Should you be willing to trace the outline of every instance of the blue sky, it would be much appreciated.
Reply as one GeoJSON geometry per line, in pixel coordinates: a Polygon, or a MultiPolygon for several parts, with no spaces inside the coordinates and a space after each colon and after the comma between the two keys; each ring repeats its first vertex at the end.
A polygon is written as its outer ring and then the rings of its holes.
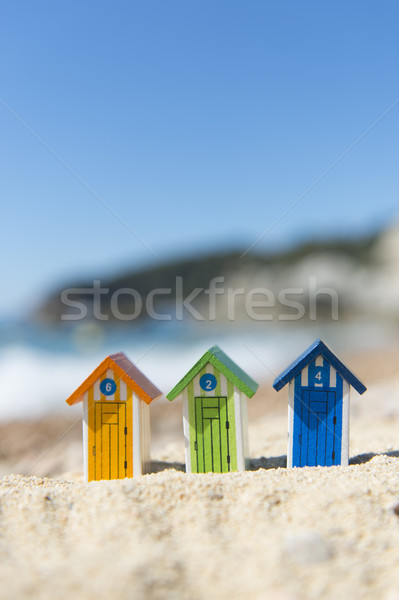
{"type": "Polygon", "coordinates": [[[255,250],[280,247],[308,237],[341,234],[360,234],[393,219],[398,212],[399,116],[399,96],[399,4],[392,1],[283,2],[220,0],[183,1],[49,2],[39,1],[0,2],[0,39],[1,71],[0,118],[2,289],[0,315],[23,313],[50,289],[81,276],[98,278],[115,270],[209,249],[250,246],[284,214],[309,188],[313,189],[255,246],[255,250]],[[356,145],[331,170],[334,163],[362,136],[356,145]]]}

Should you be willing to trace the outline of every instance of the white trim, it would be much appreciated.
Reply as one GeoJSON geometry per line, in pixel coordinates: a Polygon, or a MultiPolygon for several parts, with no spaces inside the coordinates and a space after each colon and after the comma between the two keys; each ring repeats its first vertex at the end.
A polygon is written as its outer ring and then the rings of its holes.
{"type": "Polygon", "coordinates": [[[83,445],[83,466],[84,482],[88,484],[88,395],[85,391],[83,398],[83,415],[82,419],[83,445]]]}
{"type": "Polygon", "coordinates": [[[147,403],[142,401],[140,404],[141,420],[141,436],[142,468],[142,474],[150,473],[151,469],[150,446],[151,441],[150,422],[150,408],[147,403]]]}
{"type": "Polygon", "coordinates": [[[307,387],[308,385],[308,366],[306,366],[301,372],[301,386],[303,387],[307,387]]]}
{"type": "Polygon", "coordinates": [[[322,355],[320,355],[316,357],[315,362],[315,366],[319,367],[323,367],[324,365],[324,361],[322,355]]]}
{"type": "Polygon", "coordinates": [[[236,441],[237,461],[237,471],[245,471],[245,460],[243,440],[243,426],[241,412],[241,394],[239,390],[234,386],[234,396],[235,418],[236,441]]]}
{"type": "Polygon", "coordinates": [[[146,473],[150,473],[152,469],[151,458],[151,410],[150,405],[144,402],[142,406],[146,405],[145,406],[145,421],[146,425],[145,434],[146,438],[145,441],[146,455],[145,453],[146,469],[146,473]]]}
{"type": "Polygon", "coordinates": [[[132,405],[132,413],[133,421],[132,425],[133,437],[133,476],[142,475],[141,437],[141,417],[140,412],[141,408],[140,404],[142,401],[133,392],[132,405]]]}
{"type": "Polygon", "coordinates": [[[250,463],[249,438],[248,433],[248,417],[247,402],[247,398],[245,394],[241,393],[241,410],[242,428],[242,433],[244,453],[245,469],[249,469],[250,463]]]}
{"type": "Polygon", "coordinates": [[[226,377],[221,373],[220,374],[220,384],[221,396],[226,398],[227,399],[228,390],[227,381],[226,377]]]}
{"type": "Polygon", "coordinates": [[[329,387],[332,388],[336,388],[337,382],[337,373],[335,368],[330,365],[330,378],[329,387]]]}
{"type": "Polygon", "coordinates": [[[287,456],[287,468],[292,468],[293,452],[293,435],[294,413],[294,409],[295,387],[295,378],[289,382],[288,414],[288,433],[287,456]]]}
{"type": "Polygon", "coordinates": [[[349,413],[350,407],[350,385],[347,381],[343,380],[343,387],[342,410],[342,431],[341,454],[341,465],[346,467],[349,463],[349,437],[350,417],[349,413]]]}
{"type": "Polygon", "coordinates": [[[101,395],[99,387],[100,385],[100,379],[101,378],[97,379],[93,386],[93,400],[96,401],[100,401],[101,399],[101,395]]]}
{"type": "Polygon", "coordinates": [[[119,380],[120,394],[120,401],[126,401],[127,399],[127,387],[125,382],[121,379],[119,380]]]}
{"type": "Polygon", "coordinates": [[[183,391],[181,397],[182,397],[183,413],[183,428],[185,451],[186,473],[191,473],[191,458],[190,435],[189,410],[188,403],[188,391],[186,386],[183,391]]]}
{"type": "Polygon", "coordinates": [[[194,393],[194,397],[201,396],[201,392],[199,382],[200,377],[197,375],[194,380],[194,387],[193,385],[194,393]]]}

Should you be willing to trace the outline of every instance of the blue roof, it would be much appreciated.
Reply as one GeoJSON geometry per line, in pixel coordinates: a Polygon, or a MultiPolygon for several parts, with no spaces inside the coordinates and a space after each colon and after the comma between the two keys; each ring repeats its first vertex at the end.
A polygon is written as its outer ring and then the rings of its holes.
{"type": "Polygon", "coordinates": [[[308,349],[288,366],[274,381],[273,386],[278,392],[281,389],[299,373],[311,362],[318,356],[323,356],[351,386],[353,386],[359,394],[363,394],[367,388],[335,355],[324,343],[321,339],[317,339],[308,349]]]}

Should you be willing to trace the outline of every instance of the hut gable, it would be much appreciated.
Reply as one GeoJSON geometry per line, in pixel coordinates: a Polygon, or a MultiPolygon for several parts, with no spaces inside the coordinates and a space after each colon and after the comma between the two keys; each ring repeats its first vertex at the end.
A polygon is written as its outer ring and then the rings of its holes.
{"type": "Polygon", "coordinates": [[[85,392],[99,380],[109,368],[133,391],[139,398],[148,404],[160,397],[162,393],[126,356],[123,351],[106,357],[102,362],[85,380],[66,401],[69,405],[73,405],[83,400],[85,392]]]}
{"type": "Polygon", "coordinates": [[[273,386],[276,391],[280,390],[306,367],[320,356],[324,358],[326,362],[338,372],[359,394],[363,394],[367,388],[349,369],[344,363],[340,361],[337,357],[325,344],[321,339],[317,339],[307,350],[290,364],[274,381],[273,386]]]}
{"type": "Polygon", "coordinates": [[[231,359],[216,345],[209,349],[171,391],[167,394],[167,398],[171,401],[181,394],[186,387],[207,364],[213,365],[229,381],[249,398],[253,397],[259,385],[248,375],[231,359]]]}

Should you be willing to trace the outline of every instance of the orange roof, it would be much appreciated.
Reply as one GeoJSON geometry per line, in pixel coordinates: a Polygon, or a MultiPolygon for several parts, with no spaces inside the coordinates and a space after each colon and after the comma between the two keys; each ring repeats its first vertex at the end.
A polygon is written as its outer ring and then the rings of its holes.
{"type": "Polygon", "coordinates": [[[154,400],[160,397],[162,393],[155,385],[151,383],[143,373],[128,359],[124,353],[120,352],[106,357],[98,367],[93,372],[75,391],[66,401],[69,405],[73,405],[83,400],[83,395],[110,367],[127,385],[131,389],[144,401],[149,404],[154,400]]]}

